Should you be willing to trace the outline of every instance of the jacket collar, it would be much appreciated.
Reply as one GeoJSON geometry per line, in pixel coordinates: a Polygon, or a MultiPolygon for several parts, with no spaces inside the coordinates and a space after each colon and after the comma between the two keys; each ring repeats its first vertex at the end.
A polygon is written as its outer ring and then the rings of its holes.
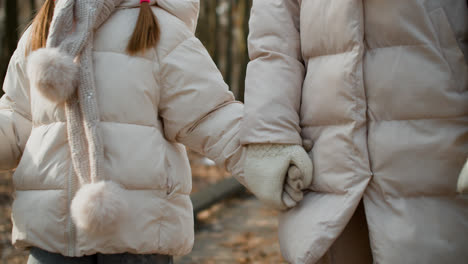
{"type": "MultiPolygon", "coordinates": [[[[196,28],[199,12],[199,0],[150,0],[151,5],[157,5],[161,8],[182,20],[190,29],[194,32],[196,28]]],[[[136,7],[140,6],[140,0],[123,0],[119,6],[119,7],[128,8],[136,7]]]]}

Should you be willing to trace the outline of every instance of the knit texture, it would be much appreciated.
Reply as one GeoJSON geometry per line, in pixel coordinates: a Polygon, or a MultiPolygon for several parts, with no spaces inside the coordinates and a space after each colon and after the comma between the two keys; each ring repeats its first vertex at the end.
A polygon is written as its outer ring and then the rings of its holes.
{"type": "Polygon", "coordinates": [[[79,82],[77,95],[66,102],[67,130],[74,168],[82,184],[104,180],[101,174],[101,164],[103,156],[103,149],[97,127],[100,118],[97,105],[94,72],[92,54],[93,33],[109,16],[115,8],[122,0],[77,0],[73,1],[58,1],[55,10],[47,43],[47,48],[58,47],[60,51],[79,59],[79,82]],[[88,157],[87,162],[82,157],[88,157]]]}
{"type": "Polygon", "coordinates": [[[298,201],[302,199],[301,195],[298,191],[294,190],[298,187],[307,188],[311,185],[313,171],[312,162],[307,153],[300,145],[274,144],[252,144],[247,146],[247,152],[245,160],[244,175],[246,187],[258,197],[262,201],[266,204],[277,209],[283,210],[295,206],[298,201]],[[288,172],[291,177],[287,180],[288,172]],[[292,168],[297,167],[298,171],[292,168]]]}
{"type": "MultiPolygon", "coordinates": [[[[125,204],[119,200],[122,189],[118,184],[110,182],[104,183],[106,179],[102,172],[103,152],[103,145],[98,127],[100,119],[97,103],[92,51],[94,32],[110,15],[122,0],[69,0],[57,2],[46,46],[41,52],[46,55],[48,51],[64,54],[55,58],[73,58],[79,67],[77,91],[67,92],[73,94],[70,98],[66,97],[65,109],[67,124],[67,133],[74,169],[83,190],[79,190],[71,205],[72,216],[77,227],[89,232],[110,231],[104,227],[115,227],[118,217],[125,213],[125,204]]],[[[48,71],[44,69],[33,69],[39,74],[48,71]]],[[[56,79],[60,79],[61,71],[55,71],[56,79]]],[[[59,61],[51,61],[51,65],[60,65],[59,61]]],[[[55,90],[63,88],[59,85],[55,90]]],[[[46,78],[51,81],[55,78],[46,78]]],[[[40,57],[44,61],[48,61],[44,58],[40,57]]]]}

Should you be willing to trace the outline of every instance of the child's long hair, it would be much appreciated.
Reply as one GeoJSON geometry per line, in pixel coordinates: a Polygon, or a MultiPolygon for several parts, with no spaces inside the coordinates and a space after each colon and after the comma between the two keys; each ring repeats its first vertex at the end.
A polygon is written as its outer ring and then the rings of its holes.
{"type": "Polygon", "coordinates": [[[159,25],[156,18],[149,5],[149,2],[141,2],[140,11],[136,26],[127,47],[127,51],[131,56],[139,52],[155,46],[158,42],[160,37],[160,30],[159,25]]]}
{"type": "Polygon", "coordinates": [[[50,24],[52,20],[55,4],[55,0],[46,0],[46,1],[41,8],[38,13],[32,21],[30,43],[30,50],[33,51],[42,48],[46,46],[47,37],[49,32],[50,24]]]}
{"type": "MultiPolygon", "coordinates": [[[[133,33],[131,37],[126,50],[131,56],[153,47],[158,43],[160,36],[160,28],[157,19],[151,9],[149,2],[146,1],[141,3],[139,16],[133,33]]],[[[33,21],[32,24],[30,43],[30,49],[33,51],[45,47],[54,10],[55,4],[55,0],[46,0],[33,21]]]]}

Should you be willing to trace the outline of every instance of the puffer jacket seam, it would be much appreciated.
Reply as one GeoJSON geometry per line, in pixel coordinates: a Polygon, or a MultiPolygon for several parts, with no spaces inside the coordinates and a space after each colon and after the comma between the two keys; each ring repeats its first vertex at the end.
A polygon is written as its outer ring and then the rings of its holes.
{"type": "Polygon", "coordinates": [[[350,53],[354,52],[354,49],[350,49],[352,50],[343,51],[335,53],[325,54],[318,55],[312,56],[307,56],[308,60],[309,61],[315,59],[324,58],[322,57],[327,57],[336,56],[348,53],[350,53]]]}
{"type": "MultiPolygon", "coordinates": [[[[368,120],[367,122],[373,123],[388,122],[394,122],[415,121],[420,121],[445,120],[449,120],[453,119],[466,118],[468,115],[468,113],[464,115],[450,116],[445,117],[429,118],[415,118],[403,119],[383,120],[385,119],[377,120],[368,120]]],[[[351,120],[346,122],[335,124],[315,124],[311,125],[309,124],[305,125],[301,125],[302,128],[305,128],[310,127],[312,128],[317,127],[335,127],[342,126],[350,124],[357,121],[351,120]]]]}
{"type": "Polygon", "coordinates": [[[111,121],[100,121],[100,123],[113,124],[125,125],[134,126],[140,126],[145,127],[158,129],[158,127],[154,124],[147,124],[149,125],[143,124],[139,124],[123,122],[111,121]]]}
{"type": "Polygon", "coordinates": [[[350,118],[350,120],[345,122],[334,124],[310,124],[304,125],[306,124],[301,124],[301,127],[303,128],[312,127],[310,128],[319,127],[336,127],[348,125],[356,122],[356,120],[351,120],[350,118]]]}
{"type": "Polygon", "coordinates": [[[241,102],[237,101],[224,101],[216,106],[209,112],[208,112],[202,117],[193,123],[191,127],[188,129],[186,134],[182,136],[178,136],[175,141],[179,141],[185,138],[191,134],[198,126],[200,124],[206,119],[209,118],[209,117],[220,109],[221,109],[228,105],[233,104],[242,104],[241,102]]]}
{"type": "Polygon", "coordinates": [[[464,197],[464,195],[455,192],[455,187],[453,193],[437,193],[417,194],[412,195],[410,194],[396,194],[398,195],[387,193],[382,193],[382,195],[385,200],[390,199],[394,200],[403,199],[424,199],[428,197],[452,198],[460,197],[464,197]]]}
{"type": "MultiPolygon", "coordinates": [[[[159,55],[158,55],[159,61],[157,62],[161,62],[160,65],[162,65],[162,60],[163,62],[166,58],[167,57],[171,55],[172,53],[173,52],[184,43],[187,41],[192,39],[196,37],[192,35],[191,35],[186,38],[185,38],[178,43],[171,49],[167,52],[163,58],[159,57],[159,55]]],[[[159,53],[155,53],[157,54],[159,53]]]]}
{"type": "Polygon", "coordinates": [[[394,48],[405,47],[417,47],[421,46],[425,47],[426,46],[430,47],[430,44],[424,43],[418,43],[420,44],[415,43],[413,44],[402,44],[386,46],[382,46],[370,48],[368,45],[367,50],[368,51],[372,51],[382,49],[394,48]]]}
{"type": "MultiPolygon", "coordinates": [[[[356,58],[353,58],[353,65],[349,79],[352,89],[351,95],[353,104],[351,112],[351,119],[349,123],[366,126],[367,122],[368,122],[366,114],[367,110],[367,100],[365,94],[364,79],[363,66],[365,47],[364,49],[364,44],[358,41],[352,41],[354,44],[350,52],[357,52],[356,58]],[[358,95],[362,92],[364,96],[363,106],[359,105],[361,99],[358,95]],[[364,112],[364,118],[362,115],[362,109],[364,112]],[[365,119],[360,121],[361,118],[365,119]]],[[[369,173],[373,173],[371,171],[370,157],[367,151],[367,156],[362,155],[363,153],[358,150],[355,142],[351,142],[349,148],[346,149],[348,153],[345,160],[352,168],[356,168],[355,164],[360,164],[359,157],[367,160],[369,168],[369,173]]],[[[321,257],[316,254],[312,254],[312,251],[308,251],[305,257],[305,263],[309,263],[313,259],[317,260],[321,257]]],[[[347,191],[344,195],[346,198],[357,192],[351,192],[350,189],[355,189],[352,187],[348,187],[347,191]]],[[[357,30],[358,34],[364,34],[364,30],[361,25],[357,22],[357,30]]],[[[337,215],[341,214],[341,210],[337,210],[335,214],[328,219],[336,219],[337,215]]],[[[360,200],[365,192],[366,188],[363,188],[360,192],[360,200]]],[[[353,130],[350,135],[355,135],[356,130],[356,126],[353,126],[353,130]]],[[[366,150],[368,151],[368,141],[366,136],[366,150]]],[[[341,227],[341,233],[346,226],[345,225],[341,227]]],[[[367,185],[369,184],[371,176],[367,180],[367,185]]],[[[354,210],[355,211],[359,203],[356,203],[354,210]]],[[[356,170],[353,174],[357,175],[356,170]]],[[[332,242],[331,246],[337,238],[332,242]]],[[[350,215],[349,219],[351,219],[350,215]]]]}
{"type": "Polygon", "coordinates": [[[93,50],[93,53],[112,53],[112,54],[124,56],[133,58],[137,59],[141,59],[152,63],[153,65],[154,61],[153,60],[142,56],[134,56],[136,55],[131,56],[127,54],[123,53],[119,51],[111,51],[97,50],[93,50]]]}
{"type": "MultiPolygon", "coordinates": [[[[305,62],[302,57],[298,58],[291,56],[287,54],[276,51],[264,50],[266,51],[260,51],[256,52],[255,55],[252,55],[250,56],[257,58],[254,60],[257,60],[271,57],[272,54],[281,57],[285,57],[298,62],[305,66],[305,62]],[[258,54],[257,56],[256,54],[258,54]]],[[[333,55],[332,53],[331,55],[333,55]]],[[[326,56],[325,54],[324,56],[326,56]]]]}
{"type": "MultiPolygon", "coordinates": [[[[352,135],[354,135],[356,131],[356,124],[363,123],[362,125],[366,127],[368,121],[366,116],[367,108],[367,99],[365,95],[363,65],[365,48],[363,42],[356,41],[355,46],[348,52],[356,52],[357,54],[350,76],[351,87],[353,92],[351,94],[353,104],[351,114],[352,121],[350,123],[354,123],[352,135]],[[363,100],[363,106],[359,106],[359,102],[362,100],[357,96],[361,91],[364,97],[363,100]],[[359,111],[364,111],[364,117],[359,111]],[[359,119],[365,119],[360,122],[359,119]]],[[[353,141],[348,149],[350,155],[346,155],[347,159],[346,160],[349,164],[351,168],[356,168],[355,164],[360,164],[360,160],[355,157],[361,157],[368,161],[368,173],[367,185],[369,184],[372,174],[369,154],[365,157],[360,155],[360,152],[353,141]]],[[[364,30],[359,23],[357,23],[358,33],[363,34],[364,30]]],[[[366,151],[368,151],[368,141],[366,137],[366,151]]],[[[350,196],[351,194],[348,190],[344,196],[350,196]]],[[[361,192],[361,198],[364,193],[365,188],[361,192]]],[[[354,174],[359,175],[356,171],[354,174]]],[[[334,217],[339,214],[338,212],[334,217]]]]}
{"type": "MultiPolygon", "coordinates": [[[[102,121],[101,119],[100,123],[105,123],[110,124],[114,123],[117,124],[126,125],[139,126],[153,128],[157,129],[159,128],[157,125],[153,124],[149,125],[151,124],[145,125],[147,124],[139,124],[123,122],[109,121],[102,121]]],[[[36,128],[47,126],[50,126],[54,124],[60,124],[67,123],[64,121],[53,121],[55,122],[47,123],[42,123],[34,122],[33,124],[35,129],[36,128]]]]}
{"type": "MultiPolygon", "coordinates": [[[[24,189],[16,187],[15,190],[18,191],[24,192],[33,191],[67,191],[67,189],[66,187],[60,188],[30,188],[24,189]]],[[[124,186],[124,189],[130,191],[160,191],[165,193],[166,192],[166,188],[128,188],[124,186]]],[[[190,193],[180,192],[182,191],[179,191],[171,193],[171,197],[173,195],[182,195],[186,196],[190,195],[190,193]]]]}
{"type": "Polygon", "coordinates": [[[160,119],[159,114],[159,100],[161,99],[162,87],[163,89],[161,82],[161,72],[160,74],[162,62],[158,50],[157,52],[157,47],[154,47],[153,50],[155,54],[155,61],[153,64],[152,74],[157,86],[158,90],[158,94],[155,93],[155,97],[157,94],[157,98],[153,98],[155,103],[153,107],[156,114],[157,112],[157,119],[155,125],[158,125],[158,120],[160,119]]]}
{"type": "Polygon", "coordinates": [[[449,120],[453,119],[466,118],[468,115],[468,113],[467,113],[463,115],[450,116],[444,117],[424,118],[414,118],[402,119],[384,120],[369,120],[369,122],[375,122],[373,123],[382,122],[395,122],[414,121],[424,121],[443,120],[449,120]]]}
{"type": "Polygon", "coordinates": [[[66,121],[54,121],[49,123],[45,123],[33,121],[32,124],[33,124],[33,128],[45,127],[50,126],[56,124],[66,124],[66,121]]]}
{"type": "MultiPolygon", "coordinates": [[[[157,50],[157,47],[153,48],[155,49],[156,57],[156,61],[153,65],[153,71],[157,71],[153,74],[156,75],[155,80],[157,84],[159,87],[159,98],[161,98],[163,89],[165,88],[162,81],[162,74],[163,62],[166,57],[167,57],[183,43],[187,40],[193,37],[191,36],[186,38],[185,38],[174,46],[172,49],[170,49],[168,53],[162,58],[157,50]]],[[[159,106],[158,109],[156,110],[159,110],[159,106]]],[[[159,113],[158,116],[159,118],[159,113]]]]}
{"type": "Polygon", "coordinates": [[[0,109],[0,110],[10,110],[12,113],[17,114],[24,118],[30,122],[32,122],[32,117],[31,115],[26,113],[23,111],[18,107],[16,107],[16,102],[13,102],[10,106],[9,104],[10,108],[8,109],[9,108],[4,109],[0,109]]]}
{"type": "MultiPolygon", "coordinates": [[[[361,125],[366,130],[365,137],[365,152],[360,151],[357,147],[355,143],[351,145],[353,155],[347,157],[355,164],[359,164],[361,163],[357,157],[359,157],[366,162],[367,169],[366,172],[367,180],[366,189],[369,184],[373,175],[371,158],[369,154],[369,142],[368,140],[369,122],[367,114],[368,112],[368,101],[366,92],[364,70],[364,65],[366,49],[365,44],[365,33],[364,22],[363,22],[365,14],[364,5],[363,1],[361,1],[357,8],[361,9],[361,15],[360,20],[354,21],[356,24],[358,35],[359,33],[358,40],[352,50],[357,52],[356,62],[351,73],[351,80],[354,91],[351,95],[354,103],[352,114],[356,115],[354,119],[356,123],[359,123],[358,119],[363,118],[361,125]],[[362,98],[358,97],[362,92],[362,98]],[[359,105],[360,102],[363,105],[359,105]]],[[[353,135],[356,131],[356,125],[354,127],[353,135]]],[[[365,188],[362,192],[361,198],[364,193],[365,188]]]]}

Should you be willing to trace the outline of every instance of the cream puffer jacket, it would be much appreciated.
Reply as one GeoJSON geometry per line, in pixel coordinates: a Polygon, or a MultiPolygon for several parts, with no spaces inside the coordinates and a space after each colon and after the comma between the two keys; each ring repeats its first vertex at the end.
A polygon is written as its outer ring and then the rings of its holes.
{"type": "MultiPolygon", "coordinates": [[[[466,263],[468,256],[468,196],[457,194],[456,189],[458,175],[468,155],[468,8],[466,0],[254,0],[250,24],[249,51],[252,60],[248,66],[245,109],[241,140],[243,144],[264,143],[301,144],[301,138],[313,140],[314,146],[309,154],[314,164],[314,179],[309,192],[299,206],[284,213],[280,219],[279,235],[282,254],[291,263],[314,263],[325,254],[346,226],[359,202],[363,197],[374,263],[466,263]]],[[[345,242],[350,249],[358,238],[352,237],[345,242]]],[[[323,263],[335,263],[332,258],[323,263]]]]}
{"type": "Polygon", "coordinates": [[[153,10],[161,27],[161,39],[156,47],[139,56],[130,56],[124,51],[135,26],[139,12],[139,0],[124,0],[114,13],[95,33],[94,50],[93,54],[98,105],[101,117],[99,127],[104,147],[103,175],[126,188],[122,198],[127,201],[129,213],[121,218],[119,228],[109,235],[97,236],[77,230],[70,217],[70,203],[79,186],[78,180],[74,177],[66,131],[64,104],[58,105],[49,101],[30,85],[24,70],[28,59],[25,55],[29,30],[24,34],[11,60],[3,88],[5,93],[0,102],[0,170],[16,169],[13,178],[16,193],[12,211],[13,229],[13,243],[20,248],[34,246],[68,256],[80,256],[97,253],[155,253],[181,256],[190,252],[194,241],[193,213],[189,195],[191,191],[191,172],[184,145],[211,158],[236,174],[240,171],[241,148],[238,136],[243,109],[242,104],[236,101],[204,47],[194,35],[199,7],[199,0],[152,0],[153,10]]]}

